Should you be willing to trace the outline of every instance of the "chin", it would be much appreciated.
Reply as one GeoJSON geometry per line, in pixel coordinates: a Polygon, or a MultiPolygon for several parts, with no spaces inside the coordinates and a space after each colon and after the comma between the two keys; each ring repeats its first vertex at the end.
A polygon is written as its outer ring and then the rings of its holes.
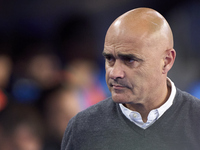
{"type": "Polygon", "coordinates": [[[114,94],[116,95],[112,95],[112,98],[115,103],[127,103],[126,98],[122,95],[114,94]]]}

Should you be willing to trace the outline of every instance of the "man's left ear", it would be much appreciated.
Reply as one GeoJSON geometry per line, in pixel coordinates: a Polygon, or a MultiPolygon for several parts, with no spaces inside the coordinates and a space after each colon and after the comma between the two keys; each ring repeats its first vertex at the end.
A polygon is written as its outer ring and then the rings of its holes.
{"type": "Polygon", "coordinates": [[[162,73],[165,74],[171,69],[174,63],[176,55],[176,51],[173,49],[169,49],[165,51],[165,55],[163,59],[164,59],[164,64],[162,73]]]}

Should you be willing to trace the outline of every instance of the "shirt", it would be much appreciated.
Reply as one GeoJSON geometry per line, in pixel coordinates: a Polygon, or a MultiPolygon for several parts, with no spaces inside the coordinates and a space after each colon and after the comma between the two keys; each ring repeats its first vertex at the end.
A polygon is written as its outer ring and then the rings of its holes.
{"type": "Polygon", "coordinates": [[[167,85],[171,87],[171,91],[170,95],[168,99],[163,105],[156,109],[151,110],[147,118],[147,122],[145,124],[143,121],[141,116],[139,112],[133,111],[127,108],[122,104],[121,103],[119,104],[120,108],[121,109],[123,114],[132,122],[133,122],[138,126],[144,129],[148,128],[151,125],[163,115],[166,111],[166,110],[170,108],[170,107],[173,103],[174,98],[176,94],[176,88],[173,82],[168,78],[167,79],[167,85]]]}

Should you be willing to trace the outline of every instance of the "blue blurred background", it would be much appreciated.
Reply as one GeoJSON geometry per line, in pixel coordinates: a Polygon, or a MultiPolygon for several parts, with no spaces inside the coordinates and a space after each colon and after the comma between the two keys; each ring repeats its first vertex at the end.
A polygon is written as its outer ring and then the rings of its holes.
{"type": "Polygon", "coordinates": [[[101,54],[104,46],[104,38],[107,30],[111,23],[119,16],[127,11],[137,7],[149,7],[157,10],[166,18],[172,28],[177,56],[175,63],[172,69],[168,74],[177,87],[190,93],[195,96],[200,98],[200,35],[200,2],[197,0],[172,0],[174,1],[164,0],[160,1],[154,0],[97,0],[93,1],[89,0],[36,0],[32,1],[20,0],[0,0],[0,150],[60,150],[60,143],[65,129],[70,118],[80,111],[102,100],[110,94],[106,85],[105,80],[104,60],[101,54]]]}

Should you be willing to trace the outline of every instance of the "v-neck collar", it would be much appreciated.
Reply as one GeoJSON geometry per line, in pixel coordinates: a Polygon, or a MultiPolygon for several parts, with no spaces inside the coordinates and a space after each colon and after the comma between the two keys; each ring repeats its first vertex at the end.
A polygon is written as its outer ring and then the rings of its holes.
{"type": "Polygon", "coordinates": [[[122,112],[120,108],[119,104],[115,104],[117,105],[117,110],[120,117],[120,118],[124,120],[124,124],[125,124],[136,132],[140,135],[144,137],[148,135],[149,134],[153,133],[153,134],[159,129],[157,128],[162,128],[168,121],[174,113],[177,108],[178,110],[178,107],[182,104],[178,102],[177,103],[177,99],[178,93],[176,93],[176,95],[174,99],[174,101],[172,105],[162,116],[163,117],[161,117],[150,126],[148,128],[144,129],[141,128],[129,120],[122,112]]]}

